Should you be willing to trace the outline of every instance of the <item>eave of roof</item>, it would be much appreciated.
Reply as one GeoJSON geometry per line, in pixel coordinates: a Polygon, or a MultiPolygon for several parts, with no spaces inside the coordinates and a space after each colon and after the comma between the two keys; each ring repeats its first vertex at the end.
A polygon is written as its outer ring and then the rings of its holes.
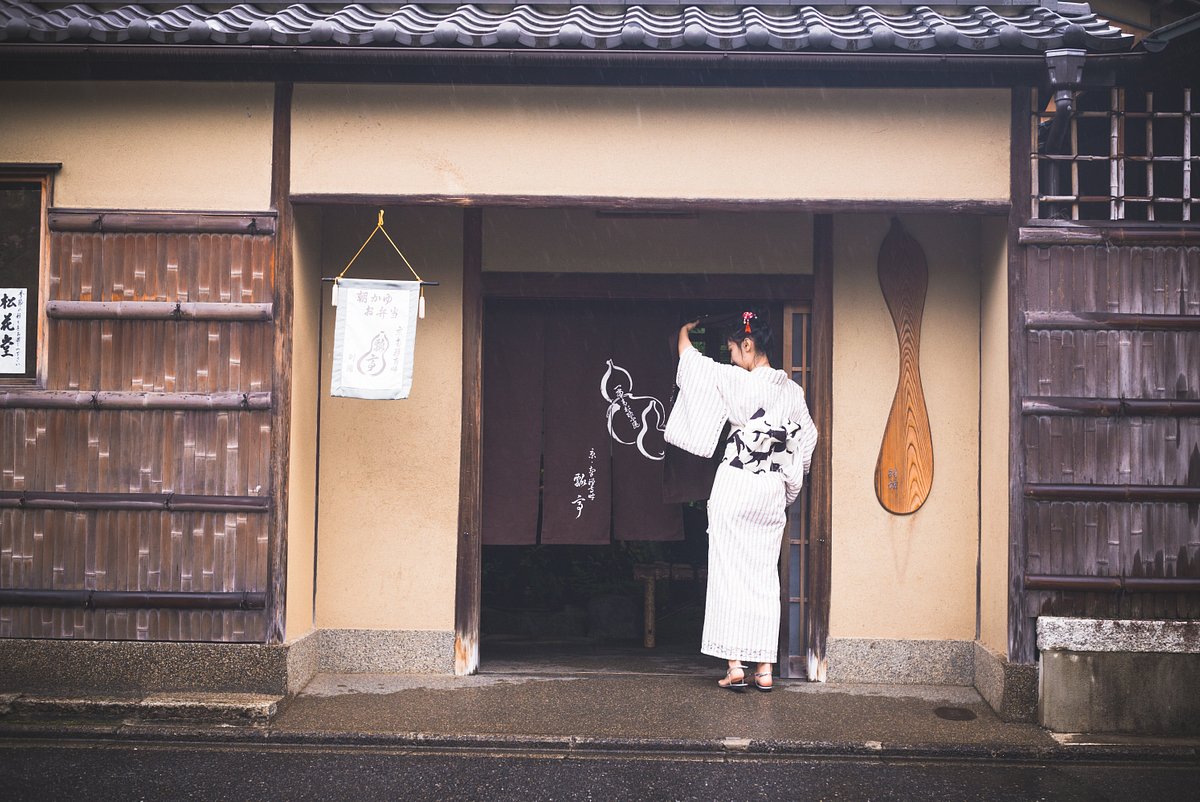
{"type": "Polygon", "coordinates": [[[1199,13],[1159,28],[1152,32],[1139,43],[1140,48],[1152,53],[1159,53],[1170,48],[1178,48],[1184,45],[1186,40],[1200,38],[1200,13],[1199,13]]]}
{"type": "Polygon", "coordinates": [[[177,46],[182,50],[201,47],[394,48],[584,52],[691,52],[955,54],[1031,55],[1066,46],[1100,54],[1128,51],[1134,39],[1094,14],[1086,4],[1044,0],[1042,5],[1013,6],[1006,0],[994,6],[832,8],[812,5],[640,6],[579,5],[568,7],[403,4],[391,7],[360,3],[331,6],[275,3],[201,6],[196,4],[132,5],[103,9],[83,4],[41,4],[0,0],[0,45],[66,45],[177,46]]]}

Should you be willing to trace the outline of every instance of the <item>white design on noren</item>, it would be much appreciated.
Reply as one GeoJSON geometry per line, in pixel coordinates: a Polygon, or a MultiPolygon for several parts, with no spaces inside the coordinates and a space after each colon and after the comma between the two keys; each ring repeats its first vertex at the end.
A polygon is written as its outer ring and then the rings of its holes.
{"type": "Polygon", "coordinates": [[[635,445],[641,454],[650,460],[663,460],[665,455],[665,446],[654,447],[659,443],[647,444],[646,437],[652,432],[657,434],[654,441],[661,441],[666,419],[665,409],[660,400],[651,396],[632,395],[632,377],[628,371],[616,364],[610,359],[600,384],[601,396],[609,402],[606,415],[609,434],[617,442],[626,445],[635,445]]]}

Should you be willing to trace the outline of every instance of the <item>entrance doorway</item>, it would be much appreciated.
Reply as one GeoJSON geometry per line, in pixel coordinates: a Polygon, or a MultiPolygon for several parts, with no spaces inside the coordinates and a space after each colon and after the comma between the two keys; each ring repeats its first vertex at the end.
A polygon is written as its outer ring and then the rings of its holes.
{"type": "MultiPolygon", "coordinates": [[[[608,672],[692,673],[712,668],[712,659],[699,654],[707,568],[706,500],[720,454],[706,461],[665,445],[660,438],[673,389],[676,332],[683,321],[726,314],[726,325],[703,326],[694,331],[694,345],[715,359],[727,362],[727,321],[749,307],[765,312],[777,334],[771,360],[804,386],[809,382],[809,305],[793,285],[788,303],[780,298],[779,286],[757,299],[720,298],[724,277],[694,277],[686,298],[648,299],[628,290],[631,276],[591,276],[601,298],[538,298],[528,284],[553,285],[553,277],[503,277],[508,287],[523,285],[519,298],[507,297],[502,286],[485,294],[483,322],[480,672],[567,673],[608,672]],[[709,283],[717,285],[716,298],[704,297],[709,283]]],[[[780,559],[782,616],[780,672],[794,677],[804,648],[804,578],[808,510],[807,493],[792,509],[780,559]]]]}

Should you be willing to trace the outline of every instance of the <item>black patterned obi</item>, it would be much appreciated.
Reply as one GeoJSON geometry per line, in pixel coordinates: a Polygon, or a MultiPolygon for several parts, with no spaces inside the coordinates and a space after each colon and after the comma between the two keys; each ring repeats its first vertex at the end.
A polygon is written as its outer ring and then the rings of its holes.
{"type": "Polygon", "coordinates": [[[791,420],[781,422],[768,419],[764,409],[759,408],[744,427],[733,427],[725,442],[725,449],[722,462],[734,467],[757,474],[780,471],[792,461],[799,444],[800,426],[791,420]]]}

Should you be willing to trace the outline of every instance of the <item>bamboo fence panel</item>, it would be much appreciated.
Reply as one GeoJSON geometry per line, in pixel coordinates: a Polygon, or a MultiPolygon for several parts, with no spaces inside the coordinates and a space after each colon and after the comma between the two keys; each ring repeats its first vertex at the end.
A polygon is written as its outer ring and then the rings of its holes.
{"type": "Polygon", "coordinates": [[[1034,249],[1026,263],[1027,311],[1103,312],[1200,315],[1200,249],[1193,247],[1105,246],[1081,245],[1034,249]]]}
{"type": "Polygon", "coordinates": [[[1027,332],[1028,355],[1023,392],[1028,396],[1057,396],[1129,398],[1197,398],[1200,385],[1197,375],[1200,364],[1200,331],[1050,331],[1033,329],[1027,332]]]}
{"type": "MultiPolygon", "coordinates": [[[[51,233],[47,301],[133,304],[130,317],[102,319],[60,318],[48,320],[48,393],[189,393],[207,396],[271,392],[274,326],[271,321],[137,319],[139,303],[271,304],[274,236],[207,233],[97,233],[56,231],[51,233]]],[[[0,408],[0,490],[35,493],[132,494],[267,498],[270,486],[271,413],[268,409],[192,407],[177,409],[14,404],[0,408]]],[[[269,517],[263,509],[226,512],[149,509],[49,509],[0,506],[0,589],[226,593],[267,591],[269,517]]],[[[84,609],[64,606],[0,605],[0,636],[107,639],[262,641],[266,636],[266,611],[249,609],[84,609]]]]}
{"type": "Polygon", "coordinates": [[[269,482],[269,411],[238,412],[142,411],[108,411],[41,409],[17,410],[0,413],[0,441],[7,445],[0,457],[0,490],[50,490],[60,492],[127,493],[167,493],[239,496],[265,495],[269,482]]]}
{"type": "MultiPolygon", "coordinates": [[[[1027,492],[1039,485],[1200,488],[1200,419],[1193,406],[1122,407],[1121,400],[1200,401],[1200,331],[1185,318],[1125,319],[1127,326],[1100,328],[1072,315],[1098,314],[1200,316],[1200,247],[1071,245],[1027,249],[1024,267],[1027,359],[1018,369],[1019,387],[1025,398],[1105,399],[1106,404],[1054,413],[1045,405],[1032,405],[1022,419],[1018,440],[1027,492]],[[1039,328],[1040,313],[1080,322],[1039,328]]],[[[1020,535],[1025,541],[1025,576],[1140,579],[1200,579],[1200,501],[1071,499],[1067,498],[1025,498],[1020,535]]],[[[1134,618],[1200,618],[1200,592],[1159,582],[1155,591],[1117,581],[1118,590],[1026,590],[1022,608],[1028,616],[1049,615],[1134,618]]]]}
{"type": "Polygon", "coordinates": [[[54,232],[49,239],[52,254],[48,300],[210,302],[268,303],[272,301],[272,289],[268,281],[273,254],[273,238],[263,236],[215,234],[159,234],[54,232]]]}
{"type": "Polygon", "coordinates": [[[1027,446],[1023,455],[1027,481],[1038,483],[1118,484],[1190,486],[1197,468],[1192,467],[1200,456],[1200,418],[1099,417],[1027,416],[1023,421],[1023,433],[1027,446]]]}
{"type": "Polygon", "coordinates": [[[174,392],[256,392],[270,389],[272,327],[269,322],[148,321],[101,321],[52,320],[48,321],[51,349],[55,352],[49,365],[47,390],[174,392]]]}
{"type": "MultiPolygon", "coordinates": [[[[264,592],[266,587],[267,516],[227,513],[98,511],[87,513],[69,511],[0,509],[0,584],[9,589],[97,590],[192,592],[264,592]]],[[[157,629],[138,629],[138,617],[128,610],[87,610],[50,608],[52,616],[15,614],[18,608],[0,607],[0,636],[118,638],[163,638],[170,631],[180,632],[188,620],[195,620],[191,610],[160,610],[150,619],[163,625],[157,629]],[[21,620],[41,622],[36,630],[22,632],[14,625],[21,620]]],[[[211,611],[230,633],[266,632],[263,611],[211,611]]]]}

